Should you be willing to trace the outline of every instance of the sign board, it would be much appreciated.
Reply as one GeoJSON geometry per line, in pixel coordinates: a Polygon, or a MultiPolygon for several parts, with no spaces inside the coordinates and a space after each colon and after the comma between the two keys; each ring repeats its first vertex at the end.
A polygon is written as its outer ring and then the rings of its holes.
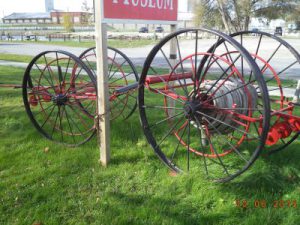
{"type": "Polygon", "coordinates": [[[108,23],[142,23],[165,24],[175,24],[177,20],[178,8],[178,0],[102,0],[103,22],[108,23]]]}

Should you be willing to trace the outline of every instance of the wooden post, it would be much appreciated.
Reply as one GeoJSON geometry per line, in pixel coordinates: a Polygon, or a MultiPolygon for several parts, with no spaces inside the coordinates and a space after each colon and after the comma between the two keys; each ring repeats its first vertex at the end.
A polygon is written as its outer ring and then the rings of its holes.
{"type": "Polygon", "coordinates": [[[100,147],[100,161],[103,166],[107,166],[110,159],[110,134],[109,105],[108,79],[107,52],[107,35],[106,24],[102,22],[102,17],[101,0],[95,0],[95,20],[96,42],[97,68],[97,81],[98,99],[97,103],[98,107],[98,132],[100,147]]]}

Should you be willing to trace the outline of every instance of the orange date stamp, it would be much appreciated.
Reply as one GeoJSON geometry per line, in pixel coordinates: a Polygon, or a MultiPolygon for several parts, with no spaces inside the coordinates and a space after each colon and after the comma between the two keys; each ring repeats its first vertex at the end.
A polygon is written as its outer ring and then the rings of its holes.
{"type": "Polygon", "coordinates": [[[284,208],[297,208],[297,201],[293,199],[291,200],[271,200],[273,201],[262,199],[249,200],[243,199],[236,199],[235,202],[235,206],[238,208],[246,208],[250,207],[257,208],[279,208],[277,209],[284,208]]]}

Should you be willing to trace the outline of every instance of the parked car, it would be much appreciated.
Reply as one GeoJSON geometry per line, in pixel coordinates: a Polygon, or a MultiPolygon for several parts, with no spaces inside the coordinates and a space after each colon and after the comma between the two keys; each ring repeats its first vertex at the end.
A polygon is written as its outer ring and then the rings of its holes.
{"type": "Polygon", "coordinates": [[[164,31],[163,27],[159,27],[161,26],[157,27],[156,27],[155,31],[156,33],[160,33],[164,32],[164,31]]]}
{"type": "Polygon", "coordinates": [[[255,33],[257,32],[259,32],[259,29],[258,28],[254,28],[250,31],[253,32],[255,32],[251,35],[256,36],[257,36],[259,35],[255,33]]]}
{"type": "Polygon", "coordinates": [[[274,35],[282,36],[283,30],[282,32],[282,27],[276,27],[274,33],[274,35]]]}
{"type": "Polygon", "coordinates": [[[139,29],[139,33],[148,33],[149,31],[147,27],[142,27],[139,29]]]}

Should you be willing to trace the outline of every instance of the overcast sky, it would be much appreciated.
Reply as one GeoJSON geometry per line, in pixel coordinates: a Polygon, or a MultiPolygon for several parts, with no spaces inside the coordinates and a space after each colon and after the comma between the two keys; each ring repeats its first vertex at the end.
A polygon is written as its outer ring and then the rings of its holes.
{"type": "MultiPolygon", "coordinates": [[[[0,0],[0,18],[1,18],[14,12],[45,12],[45,7],[44,0],[0,0]]],[[[72,11],[80,11],[81,9],[82,4],[83,0],[54,0],[54,3],[55,9],[65,10],[72,11]]],[[[91,6],[93,1],[93,0],[87,0],[87,1],[91,6]]]]}

